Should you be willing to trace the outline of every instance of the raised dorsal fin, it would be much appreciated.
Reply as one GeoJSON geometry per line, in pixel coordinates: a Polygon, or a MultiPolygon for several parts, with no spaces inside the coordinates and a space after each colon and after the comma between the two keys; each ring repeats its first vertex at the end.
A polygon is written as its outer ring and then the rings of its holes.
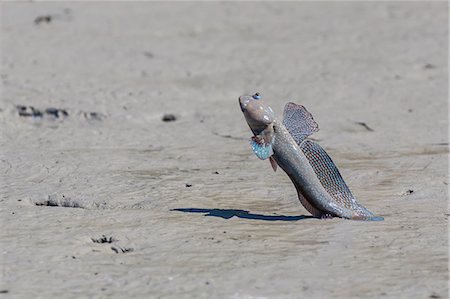
{"type": "Polygon", "coordinates": [[[283,117],[283,124],[287,129],[296,142],[299,146],[304,139],[313,133],[319,131],[318,124],[314,120],[311,114],[306,109],[304,106],[290,102],[285,105],[283,117]]]}

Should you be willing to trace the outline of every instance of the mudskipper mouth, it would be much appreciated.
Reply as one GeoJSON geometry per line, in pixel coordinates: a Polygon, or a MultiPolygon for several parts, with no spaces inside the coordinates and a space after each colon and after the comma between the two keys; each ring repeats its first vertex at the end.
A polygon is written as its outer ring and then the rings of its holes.
{"type": "Polygon", "coordinates": [[[245,108],[240,101],[240,108],[243,113],[245,112],[245,108]]]}

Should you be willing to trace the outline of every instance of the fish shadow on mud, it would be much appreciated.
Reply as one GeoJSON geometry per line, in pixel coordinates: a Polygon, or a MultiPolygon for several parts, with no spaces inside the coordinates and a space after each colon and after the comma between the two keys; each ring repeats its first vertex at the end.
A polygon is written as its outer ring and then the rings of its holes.
{"type": "Polygon", "coordinates": [[[302,215],[296,216],[274,215],[269,215],[255,214],[245,210],[223,209],[211,209],[189,208],[180,208],[176,209],[172,209],[171,211],[176,211],[188,213],[199,213],[206,214],[203,216],[208,216],[219,217],[225,219],[229,219],[233,217],[236,217],[244,219],[260,220],[269,221],[296,221],[315,217],[311,216],[302,215]]]}

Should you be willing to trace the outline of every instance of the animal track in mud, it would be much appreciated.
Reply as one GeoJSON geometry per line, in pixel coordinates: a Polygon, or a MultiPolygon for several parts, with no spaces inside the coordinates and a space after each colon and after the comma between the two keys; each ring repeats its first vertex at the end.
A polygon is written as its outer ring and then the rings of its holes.
{"type": "MultiPolygon", "coordinates": [[[[36,108],[32,106],[16,105],[15,107],[17,112],[20,117],[24,117],[36,119],[52,119],[54,120],[59,119],[61,120],[69,117],[69,113],[66,109],[57,108],[51,107],[45,108],[44,110],[36,108]]],[[[79,111],[73,114],[81,116],[85,119],[89,121],[100,121],[106,118],[106,115],[98,112],[91,112],[79,111]]]]}
{"type": "Polygon", "coordinates": [[[213,132],[213,135],[215,135],[223,138],[237,140],[246,140],[249,138],[238,137],[227,134],[221,134],[217,132],[213,132]]]}
{"type": "Polygon", "coordinates": [[[67,111],[63,109],[51,108],[47,108],[45,111],[46,114],[54,116],[56,118],[61,118],[69,116],[69,115],[67,111]]]}
{"type": "Polygon", "coordinates": [[[45,198],[31,199],[31,202],[36,206],[59,207],[75,208],[88,209],[106,209],[107,207],[105,202],[101,203],[89,201],[84,199],[74,199],[70,197],[63,194],[50,194],[45,198]]]}
{"type": "Polygon", "coordinates": [[[50,23],[52,20],[54,18],[50,15],[43,15],[36,17],[34,21],[35,24],[38,25],[41,23],[50,23]]]}
{"type": "Polygon", "coordinates": [[[117,239],[116,239],[112,236],[107,237],[106,235],[103,235],[99,238],[91,238],[92,242],[97,243],[103,244],[104,243],[112,243],[118,241],[117,239]]]}
{"type": "Polygon", "coordinates": [[[33,106],[29,106],[17,105],[16,108],[19,116],[26,117],[42,117],[43,115],[41,111],[37,109],[36,110],[33,106]]]}
{"type": "MultiPolygon", "coordinates": [[[[92,242],[100,244],[110,244],[114,242],[115,242],[119,241],[112,236],[107,237],[106,235],[103,235],[99,238],[91,238],[92,242]]],[[[112,246],[109,248],[117,254],[122,253],[126,253],[133,252],[134,250],[134,248],[128,247],[123,247],[119,246],[115,245],[117,246],[112,246]]]]}
{"type": "Polygon", "coordinates": [[[112,246],[111,249],[112,250],[117,254],[120,253],[125,253],[132,252],[135,250],[132,248],[123,247],[117,246],[118,247],[112,246]]]}
{"type": "Polygon", "coordinates": [[[103,114],[96,112],[82,112],[82,115],[88,120],[100,121],[107,117],[103,114]]]}
{"type": "Polygon", "coordinates": [[[401,196],[410,195],[414,193],[414,190],[410,189],[407,190],[401,194],[401,196]]]}

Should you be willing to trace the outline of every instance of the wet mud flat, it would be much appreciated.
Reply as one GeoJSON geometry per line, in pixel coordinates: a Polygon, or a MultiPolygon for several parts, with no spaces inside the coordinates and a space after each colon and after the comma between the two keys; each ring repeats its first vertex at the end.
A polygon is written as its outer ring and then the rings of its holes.
{"type": "Polygon", "coordinates": [[[448,298],[448,131],[447,16],[445,3],[120,3],[67,3],[2,3],[2,89],[0,106],[1,262],[0,296],[7,298],[102,298],[106,297],[165,298],[448,298]],[[329,152],[358,201],[386,220],[379,222],[314,219],[299,203],[294,186],[282,171],[273,172],[269,162],[254,157],[249,144],[250,132],[238,107],[238,95],[259,91],[280,118],[286,101],[304,105],[313,115],[321,130],[311,137],[329,152]]]}

